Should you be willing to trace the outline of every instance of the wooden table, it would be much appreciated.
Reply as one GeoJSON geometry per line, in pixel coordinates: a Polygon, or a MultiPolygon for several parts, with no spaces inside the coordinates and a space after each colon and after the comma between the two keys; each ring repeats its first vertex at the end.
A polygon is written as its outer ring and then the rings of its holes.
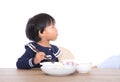
{"type": "Polygon", "coordinates": [[[14,68],[0,68],[0,82],[120,82],[120,69],[93,69],[87,74],[80,74],[77,72],[74,73],[74,74],[66,76],[52,76],[44,74],[40,69],[35,69],[25,70],[21,70],[14,68]]]}

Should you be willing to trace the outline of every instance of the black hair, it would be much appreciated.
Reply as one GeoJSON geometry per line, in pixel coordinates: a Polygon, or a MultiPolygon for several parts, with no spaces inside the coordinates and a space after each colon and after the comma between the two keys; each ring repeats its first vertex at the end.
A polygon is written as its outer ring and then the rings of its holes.
{"type": "Polygon", "coordinates": [[[45,13],[42,13],[38,14],[29,19],[27,24],[26,27],[26,35],[28,39],[36,42],[40,41],[41,39],[39,36],[39,32],[43,33],[44,29],[48,26],[52,24],[55,24],[55,19],[51,16],[45,13]]]}

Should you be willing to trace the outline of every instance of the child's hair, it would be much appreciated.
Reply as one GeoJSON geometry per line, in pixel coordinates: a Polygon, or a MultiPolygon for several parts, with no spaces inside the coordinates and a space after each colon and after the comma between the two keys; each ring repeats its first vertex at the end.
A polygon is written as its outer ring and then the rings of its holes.
{"type": "Polygon", "coordinates": [[[45,13],[42,13],[38,14],[29,19],[27,24],[26,27],[26,35],[28,39],[36,42],[40,41],[41,39],[39,36],[39,32],[43,33],[44,29],[48,26],[52,24],[55,24],[55,19],[51,16],[45,13]]]}

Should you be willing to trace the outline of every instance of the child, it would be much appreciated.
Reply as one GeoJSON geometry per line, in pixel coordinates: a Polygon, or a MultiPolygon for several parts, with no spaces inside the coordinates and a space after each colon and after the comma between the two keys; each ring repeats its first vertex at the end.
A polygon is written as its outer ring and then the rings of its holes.
{"type": "Polygon", "coordinates": [[[41,67],[40,62],[47,62],[50,60],[45,57],[50,57],[52,61],[57,62],[59,62],[58,58],[60,51],[60,50],[57,46],[50,44],[50,41],[53,41],[57,39],[58,34],[55,24],[55,19],[51,16],[45,13],[41,13],[39,14],[38,14],[29,19],[28,22],[26,26],[26,35],[28,39],[32,41],[33,42],[28,43],[25,47],[26,50],[24,54],[17,60],[16,64],[17,68],[22,69],[28,69],[36,67],[41,67]],[[36,48],[37,50],[37,51],[34,49],[32,47],[36,48]]]}

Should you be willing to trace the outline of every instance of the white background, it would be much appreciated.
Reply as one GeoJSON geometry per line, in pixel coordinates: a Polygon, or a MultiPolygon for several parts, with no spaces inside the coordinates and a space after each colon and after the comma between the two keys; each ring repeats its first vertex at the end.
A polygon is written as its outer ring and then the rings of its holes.
{"type": "Polygon", "coordinates": [[[51,43],[56,45],[65,47],[69,49],[74,55],[76,59],[85,62],[91,61],[94,65],[98,64],[107,58],[112,55],[116,55],[120,54],[120,1],[118,0],[0,0],[0,68],[15,68],[17,59],[24,53],[25,49],[24,50],[24,45],[29,42],[25,35],[25,30],[26,24],[29,18],[36,14],[41,13],[47,13],[53,16],[56,20],[56,27],[58,28],[59,34],[58,38],[56,41],[52,42],[51,43]]]}

